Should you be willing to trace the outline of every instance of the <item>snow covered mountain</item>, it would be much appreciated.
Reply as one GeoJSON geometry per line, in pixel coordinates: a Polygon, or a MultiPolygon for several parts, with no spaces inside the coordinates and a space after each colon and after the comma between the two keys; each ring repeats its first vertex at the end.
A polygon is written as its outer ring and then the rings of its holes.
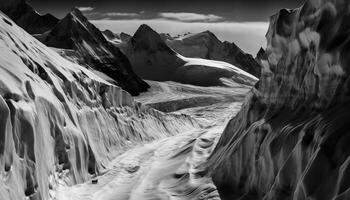
{"type": "Polygon", "coordinates": [[[168,35],[163,35],[163,38],[170,47],[180,54],[187,57],[199,58],[222,61],[226,62],[238,67],[243,70],[257,77],[260,77],[261,71],[261,67],[254,59],[251,55],[243,52],[238,46],[233,43],[227,42],[221,42],[213,33],[209,31],[199,33],[195,34],[188,34],[179,37],[173,38],[168,35]]]}
{"type": "Polygon", "coordinates": [[[3,12],[13,20],[21,27],[31,34],[39,34],[47,31],[54,27],[58,22],[59,21],[57,18],[50,14],[41,15],[36,11],[24,0],[2,0],[0,4],[0,10],[3,12]]]}
{"type": "Polygon", "coordinates": [[[349,182],[350,170],[350,150],[349,146],[350,136],[349,120],[350,116],[350,75],[350,54],[350,2],[341,0],[309,0],[301,8],[293,10],[284,9],[272,17],[267,37],[268,43],[261,78],[240,112],[227,126],[210,160],[209,169],[214,169],[211,174],[222,199],[264,199],[268,200],[287,199],[304,200],[308,199],[321,200],[344,200],[350,198],[350,186],[349,182]]]}
{"type": "Polygon", "coordinates": [[[137,95],[141,92],[146,91],[149,86],[145,82],[135,75],[128,59],[115,45],[105,38],[105,36],[93,25],[89,22],[77,8],[75,8],[61,20],[57,24],[53,29],[37,37],[41,41],[48,46],[58,48],[58,51],[64,56],[80,64],[93,69],[102,77],[109,81],[118,85],[133,95],[137,95]]]}
{"type": "Polygon", "coordinates": [[[177,53],[164,42],[159,34],[146,25],[141,25],[131,39],[126,43],[119,45],[123,52],[127,55],[136,74],[145,79],[160,81],[174,81],[182,83],[191,84],[202,86],[229,85],[240,83],[241,84],[253,85],[257,80],[257,78],[242,70],[230,64],[224,62],[209,60],[198,58],[187,58],[177,53]]]}
{"type": "Polygon", "coordinates": [[[186,115],[164,114],[134,102],[132,97],[119,87],[107,82],[85,67],[69,61],[41,43],[15,24],[12,20],[0,12],[0,114],[0,199],[56,199],[55,193],[58,187],[79,183],[89,180],[92,176],[103,172],[108,162],[122,152],[131,147],[145,142],[171,135],[181,133],[199,125],[196,121],[186,115]]]}

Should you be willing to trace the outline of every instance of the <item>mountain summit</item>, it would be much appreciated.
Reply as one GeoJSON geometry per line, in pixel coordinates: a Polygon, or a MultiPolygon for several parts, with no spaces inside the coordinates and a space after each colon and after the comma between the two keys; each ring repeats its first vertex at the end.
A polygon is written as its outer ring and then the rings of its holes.
{"type": "Polygon", "coordinates": [[[215,34],[210,31],[204,31],[204,32],[193,34],[187,34],[181,37],[172,38],[168,37],[164,38],[167,44],[173,49],[180,54],[187,57],[201,58],[206,59],[223,61],[231,64],[236,66],[245,71],[257,77],[260,77],[261,71],[261,66],[255,60],[251,55],[246,53],[238,47],[235,43],[231,43],[226,41],[222,42],[217,38],[215,34]]]}
{"type": "Polygon", "coordinates": [[[31,34],[39,34],[45,32],[49,30],[56,25],[59,20],[57,18],[50,14],[41,15],[36,11],[24,0],[2,0],[0,4],[0,10],[3,12],[19,25],[21,27],[31,34]]]}
{"type": "Polygon", "coordinates": [[[181,55],[168,46],[159,34],[147,25],[143,24],[138,29],[133,36],[127,43],[120,46],[124,53],[127,55],[136,74],[145,79],[160,81],[174,81],[182,83],[203,86],[214,86],[239,83],[250,85],[253,85],[257,80],[255,77],[236,67],[228,63],[197,58],[188,58],[181,55]]]}
{"type": "Polygon", "coordinates": [[[92,68],[97,71],[98,74],[122,87],[133,95],[137,95],[141,92],[147,90],[148,86],[145,82],[135,75],[127,58],[119,49],[106,39],[99,29],[98,29],[86,19],[79,9],[75,8],[66,15],[52,30],[42,35],[39,39],[45,44],[52,47],[63,49],[65,56],[75,60],[80,64],[92,68]]]}

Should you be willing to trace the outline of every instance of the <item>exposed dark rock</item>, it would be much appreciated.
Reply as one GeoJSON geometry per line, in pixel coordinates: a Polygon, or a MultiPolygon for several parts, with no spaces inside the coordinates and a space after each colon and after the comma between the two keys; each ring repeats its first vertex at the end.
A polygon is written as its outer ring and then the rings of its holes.
{"type": "Polygon", "coordinates": [[[120,86],[131,94],[136,95],[148,89],[148,84],[135,75],[132,69],[128,59],[117,47],[107,40],[99,30],[87,20],[79,10],[75,8],[65,17],[50,31],[37,38],[45,44],[52,47],[69,50],[74,50],[71,56],[77,59],[78,63],[94,69],[103,73],[111,78],[115,84],[120,86]]]}
{"type": "Polygon", "coordinates": [[[136,74],[145,79],[159,81],[174,81],[182,83],[203,86],[213,86],[224,85],[227,83],[223,83],[222,78],[226,78],[230,82],[252,85],[256,82],[256,78],[232,65],[227,63],[201,59],[186,58],[186,57],[180,55],[166,44],[166,43],[159,34],[148,26],[144,24],[140,26],[134,35],[127,43],[120,46],[123,52],[127,55],[136,74]]]}
{"type": "Polygon", "coordinates": [[[307,200],[305,199],[324,200],[329,199],[344,200],[350,198],[350,184],[348,184],[350,151],[348,144],[350,140],[350,128],[349,123],[350,111],[349,74],[350,34],[350,2],[339,0],[311,0],[306,2],[302,8],[294,10],[282,10],[271,18],[271,22],[267,37],[268,43],[266,53],[268,60],[262,71],[261,79],[238,115],[229,122],[208,164],[213,168],[212,176],[222,199],[264,199],[269,200],[290,199],[307,200]]]}
{"type": "Polygon", "coordinates": [[[31,34],[39,34],[45,32],[49,30],[55,26],[59,20],[57,18],[50,14],[41,15],[37,12],[24,0],[2,0],[5,2],[1,2],[0,6],[0,10],[10,17],[18,25],[31,34]]]}

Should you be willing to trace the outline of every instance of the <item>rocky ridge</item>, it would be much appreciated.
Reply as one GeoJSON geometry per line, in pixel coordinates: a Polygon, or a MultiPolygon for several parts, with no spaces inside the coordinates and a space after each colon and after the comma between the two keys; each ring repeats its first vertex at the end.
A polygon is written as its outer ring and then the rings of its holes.
{"type": "Polygon", "coordinates": [[[301,8],[293,10],[282,9],[278,14],[272,16],[270,26],[267,35],[268,45],[266,51],[267,60],[263,60],[263,66],[262,75],[239,114],[230,121],[209,160],[209,168],[214,170],[210,173],[222,199],[295,199],[302,200],[310,199],[321,200],[325,199],[344,200],[350,198],[350,186],[348,181],[350,152],[347,144],[350,139],[350,127],[348,121],[350,112],[349,101],[349,42],[350,2],[341,0],[309,0],[301,8]]]}
{"type": "Polygon", "coordinates": [[[75,8],[61,20],[58,23],[53,29],[36,38],[48,46],[58,48],[62,54],[64,56],[79,64],[95,70],[97,74],[109,81],[120,86],[131,94],[134,95],[138,95],[139,93],[147,90],[149,86],[133,72],[129,61],[125,55],[117,47],[107,40],[101,32],[94,25],[89,22],[77,8],[75,8]]]}

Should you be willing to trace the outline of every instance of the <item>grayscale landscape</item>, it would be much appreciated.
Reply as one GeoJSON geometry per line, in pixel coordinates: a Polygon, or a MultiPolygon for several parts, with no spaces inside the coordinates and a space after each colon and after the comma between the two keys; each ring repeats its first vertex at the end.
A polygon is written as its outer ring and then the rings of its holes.
{"type": "Polygon", "coordinates": [[[0,200],[350,200],[350,76],[350,0],[274,0],[190,1],[132,0],[126,1],[60,0],[0,0],[0,200]]]}

